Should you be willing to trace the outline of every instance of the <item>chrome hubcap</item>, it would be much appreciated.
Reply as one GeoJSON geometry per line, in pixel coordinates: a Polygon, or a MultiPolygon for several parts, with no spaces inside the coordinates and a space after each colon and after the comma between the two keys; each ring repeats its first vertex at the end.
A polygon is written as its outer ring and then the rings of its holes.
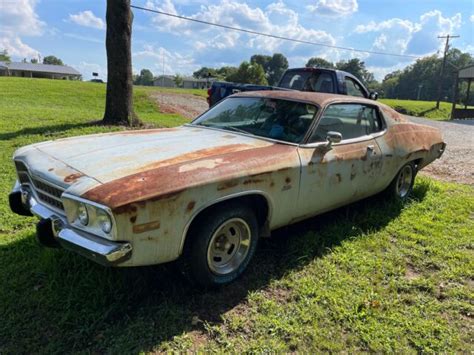
{"type": "Polygon", "coordinates": [[[399,174],[397,181],[396,187],[398,196],[401,198],[403,198],[407,196],[410,190],[411,184],[412,184],[413,172],[412,167],[408,165],[404,167],[403,167],[399,174]]]}
{"type": "Polygon", "coordinates": [[[228,274],[238,269],[247,256],[250,247],[251,235],[250,227],[248,225],[243,219],[237,218],[233,218],[223,223],[212,236],[208,247],[207,256],[208,266],[213,273],[220,275],[228,274]]]}

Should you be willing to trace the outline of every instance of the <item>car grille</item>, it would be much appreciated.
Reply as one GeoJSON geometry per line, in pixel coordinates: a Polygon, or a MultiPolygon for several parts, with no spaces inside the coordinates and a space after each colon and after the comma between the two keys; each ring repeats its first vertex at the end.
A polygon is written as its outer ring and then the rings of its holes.
{"type": "Polygon", "coordinates": [[[61,196],[64,190],[54,185],[44,181],[32,176],[29,172],[25,164],[19,161],[15,161],[19,182],[23,185],[29,186],[33,193],[37,198],[41,202],[57,210],[64,211],[64,207],[61,201],[61,196]]]}

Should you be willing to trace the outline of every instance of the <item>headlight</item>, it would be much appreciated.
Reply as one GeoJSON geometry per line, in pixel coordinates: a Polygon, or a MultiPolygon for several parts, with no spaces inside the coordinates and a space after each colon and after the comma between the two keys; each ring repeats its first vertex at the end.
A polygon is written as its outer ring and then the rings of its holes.
{"type": "Polygon", "coordinates": [[[83,203],[79,203],[79,205],[77,211],[77,218],[82,225],[87,226],[89,222],[89,216],[86,205],[83,203]]]}
{"type": "Polygon", "coordinates": [[[64,193],[62,197],[62,201],[64,206],[68,221],[70,225],[89,233],[105,238],[110,239],[114,238],[113,234],[114,230],[113,216],[107,207],[64,193]]]}
{"type": "Polygon", "coordinates": [[[110,217],[105,211],[101,210],[97,210],[97,220],[100,227],[103,232],[108,234],[111,232],[112,226],[112,222],[110,217]]]}

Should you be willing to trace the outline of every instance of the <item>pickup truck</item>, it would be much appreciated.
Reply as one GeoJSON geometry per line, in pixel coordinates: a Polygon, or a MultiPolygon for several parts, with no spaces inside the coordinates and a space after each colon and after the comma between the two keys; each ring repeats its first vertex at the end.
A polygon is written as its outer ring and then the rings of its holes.
{"type": "Polygon", "coordinates": [[[271,90],[292,90],[316,92],[337,94],[355,96],[377,100],[378,96],[377,92],[371,92],[353,75],[347,72],[339,70],[323,68],[303,68],[295,68],[286,70],[277,86],[268,86],[223,82],[215,81],[208,90],[208,96],[207,100],[210,108],[224,98],[237,92],[271,90]]]}

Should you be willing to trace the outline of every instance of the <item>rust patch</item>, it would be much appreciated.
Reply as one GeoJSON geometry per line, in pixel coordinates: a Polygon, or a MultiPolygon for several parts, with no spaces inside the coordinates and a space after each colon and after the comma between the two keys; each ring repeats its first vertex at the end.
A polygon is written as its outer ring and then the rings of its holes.
{"type": "MultiPolygon", "coordinates": [[[[252,178],[269,174],[273,171],[285,166],[293,165],[297,158],[295,147],[278,144],[272,144],[262,147],[252,147],[244,150],[232,151],[232,145],[212,150],[215,155],[215,159],[225,157],[226,163],[214,169],[205,169],[199,168],[189,171],[179,172],[182,165],[189,164],[189,157],[183,156],[175,158],[183,164],[178,163],[171,165],[156,167],[124,177],[96,187],[86,192],[82,197],[108,206],[113,209],[136,202],[150,200],[154,201],[173,197],[189,188],[220,181],[234,180],[244,176],[252,178]],[[137,183],[141,178],[142,182],[137,183]]],[[[233,149],[242,149],[241,145],[234,145],[233,149]]]]}
{"type": "Polygon", "coordinates": [[[253,184],[260,183],[264,181],[263,179],[258,179],[252,178],[254,179],[246,179],[243,183],[244,185],[253,184]]]}
{"type": "Polygon", "coordinates": [[[133,233],[138,234],[140,234],[148,231],[155,230],[160,228],[160,222],[158,221],[153,221],[148,223],[136,225],[133,226],[133,233]]]}
{"type": "Polygon", "coordinates": [[[195,206],[196,202],[195,204],[195,201],[190,201],[187,206],[186,210],[189,212],[193,210],[195,206]]]}
{"type": "Polygon", "coordinates": [[[227,181],[221,184],[217,187],[217,190],[220,191],[228,189],[235,187],[239,184],[239,182],[235,180],[231,181],[227,181]]]}
{"type": "Polygon", "coordinates": [[[227,139],[233,139],[238,138],[234,135],[225,135],[223,136],[222,137],[222,138],[227,139]]]}
{"type": "Polygon", "coordinates": [[[69,175],[64,178],[64,182],[69,183],[75,182],[78,179],[83,176],[85,175],[81,173],[74,173],[69,175]]]}

